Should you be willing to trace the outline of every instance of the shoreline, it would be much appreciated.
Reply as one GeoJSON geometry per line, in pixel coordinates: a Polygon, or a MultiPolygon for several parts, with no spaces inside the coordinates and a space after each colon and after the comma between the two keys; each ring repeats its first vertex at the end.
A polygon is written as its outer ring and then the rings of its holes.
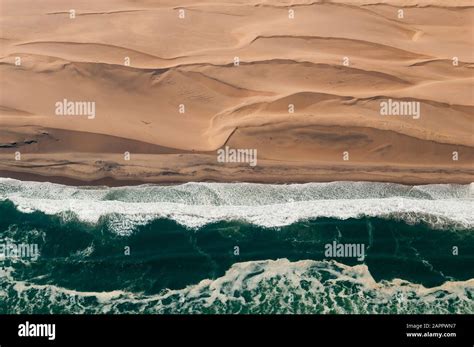
{"type": "Polygon", "coordinates": [[[0,178],[8,178],[26,182],[40,182],[58,184],[67,186],[84,187],[89,186],[93,187],[98,186],[104,186],[109,188],[118,187],[137,186],[150,184],[160,186],[171,186],[189,183],[252,183],[257,184],[280,185],[316,183],[345,182],[391,183],[412,186],[420,185],[443,184],[468,185],[474,182],[474,180],[456,181],[411,180],[409,181],[401,179],[397,180],[353,179],[337,179],[339,178],[312,181],[310,180],[294,180],[280,181],[264,179],[247,181],[235,180],[218,180],[212,179],[179,181],[154,181],[135,179],[119,179],[110,176],[89,180],[65,176],[51,175],[52,176],[26,172],[19,172],[4,170],[0,170],[0,178]]]}

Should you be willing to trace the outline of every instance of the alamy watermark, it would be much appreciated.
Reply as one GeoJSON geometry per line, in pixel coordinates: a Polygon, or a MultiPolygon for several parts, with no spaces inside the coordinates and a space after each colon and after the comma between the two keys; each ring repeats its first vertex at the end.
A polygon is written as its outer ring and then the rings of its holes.
{"type": "Polygon", "coordinates": [[[257,164],[257,149],[237,149],[231,148],[228,146],[224,146],[226,147],[217,150],[217,162],[222,163],[247,163],[254,168],[257,164]]]}
{"type": "Polygon", "coordinates": [[[416,101],[400,101],[390,99],[380,102],[380,115],[385,116],[410,116],[414,119],[419,119],[421,116],[421,109],[420,102],[416,101]]]}
{"type": "Polygon", "coordinates": [[[362,261],[365,259],[365,245],[360,243],[338,243],[334,240],[333,242],[325,245],[325,256],[329,258],[357,258],[357,260],[362,261]]]}
{"type": "Polygon", "coordinates": [[[64,99],[55,103],[55,114],[59,116],[87,116],[88,119],[94,119],[96,116],[96,107],[95,102],[91,101],[71,101],[64,99]]]}
{"type": "Polygon", "coordinates": [[[9,241],[5,242],[0,239],[0,260],[25,258],[28,258],[32,260],[36,260],[39,256],[39,251],[38,244],[16,243],[9,242],[9,241]]]}
{"type": "Polygon", "coordinates": [[[36,323],[30,323],[28,320],[24,323],[18,325],[18,337],[46,337],[50,340],[55,340],[56,333],[55,324],[53,323],[46,323],[42,324],[36,323]]]}

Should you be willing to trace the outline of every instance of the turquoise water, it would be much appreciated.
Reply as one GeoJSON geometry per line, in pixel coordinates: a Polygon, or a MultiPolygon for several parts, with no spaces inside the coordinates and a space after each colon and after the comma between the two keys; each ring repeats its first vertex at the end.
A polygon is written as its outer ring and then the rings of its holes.
{"type": "Polygon", "coordinates": [[[413,187],[385,184],[341,183],[280,186],[253,185],[193,184],[170,187],[147,186],[118,188],[68,187],[46,183],[33,183],[4,179],[0,183],[0,241],[20,244],[37,244],[39,258],[4,258],[0,281],[0,313],[474,313],[474,242],[472,186],[427,186],[413,187]],[[326,256],[324,247],[334,241],[341,244],[360,244],[365,246],[365,258],[326,256]]]}

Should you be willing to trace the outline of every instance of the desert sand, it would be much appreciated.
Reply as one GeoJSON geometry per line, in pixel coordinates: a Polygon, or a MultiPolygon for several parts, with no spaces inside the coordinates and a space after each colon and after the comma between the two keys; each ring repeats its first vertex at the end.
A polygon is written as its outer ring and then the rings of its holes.
{"type": "Polygon", "coordinates": [[[462,0],[337,0],[332,1],[276,0],[196,0],[192,1],[150,0],[1,0],[0,41],[0,176],[89,184],[172,183],[192,181],[308,182],[313,181],[366,180],[408,183],[469,183],[474,181],[474,68],[474,3],[462,0]],[[257,149],[258,164],[253,167],[247,163],[218,162],[216,152],[225,146],[235,149],[257,149]],[[94,102],[95,116],[57,114],[57,103],[64,101],[94,102]],[[388,101],[416,103],[420,108],[420,115],[381,115],[382,102],[388,101]]]}

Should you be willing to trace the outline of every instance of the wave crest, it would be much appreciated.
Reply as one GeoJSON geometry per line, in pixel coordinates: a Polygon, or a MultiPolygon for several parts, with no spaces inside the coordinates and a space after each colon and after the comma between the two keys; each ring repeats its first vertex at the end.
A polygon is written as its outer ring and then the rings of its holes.
{"type": "Polygon", "coordinates": [[[190,183],[174,186],[145,185],[133,187],[110,188],[104,187],[72,187],[49,183],[25,182],[9,179],[0,178],[0,200],[11,200],[21,212],[41,211],[47,214],[67,216],[72,212],[82,222],[97,223],[103,216],[116,233],[128,234],[138,225],[142,225],[159,218],[169,218],[189,228],[199,228],[207,224],[223,221],[241,221],[265,227],[279,227],[289,225],[299,221],[324,217],[340,219],[374,217],[402,220],[410,224],[425,223],[436,229],[456,228],[461,230],[474,228],[474,185],[439,185],[411,186],[387,183],[343,182],[276,185],[241,183],[190,183]]]}
{"type": "Polygon", "coordinates": [[[449,313],[474,313],[474,280],[454,282],[447,282],[438,287],[426,288],[421,285],[398,279],[377,283],[370,274],[366,265],[347,266],[333,261],[317,261],[307,260],[292,262],[285,259],[236,263],[221,277],[214,280],[208,279],[179,290],[165,290],[159,294],[147,296],[142,294],[122,291],[104,292],[81,292],[50,285],[41,285],[11,281],[11,273],[4,270],[0,282],[5,289],[0,294],[8,309],[4,312],[12,313],[25,312],[45,312],[54,313],[60,308],[62,312],[77,313],[318,313],[322,314],[335,313],[339,314],[404,313],[444,314],[449,313]]]}

